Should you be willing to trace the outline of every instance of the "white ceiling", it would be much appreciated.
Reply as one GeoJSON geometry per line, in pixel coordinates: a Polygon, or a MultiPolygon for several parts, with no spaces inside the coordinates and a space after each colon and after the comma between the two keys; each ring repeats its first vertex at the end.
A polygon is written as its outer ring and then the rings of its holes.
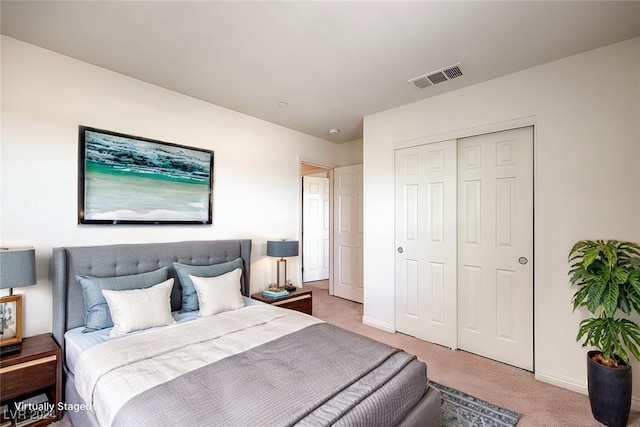
{"type": "Polygon", "coordinates": [[[375,1],[283,1],[13,1],[1,1],[1,32],[5,35],[215,104],[337,143],[362,139],[362,117],[574,54],[640,36],[640,1],[445,1],[375,1]],[[461,62],[465,76],[422,90],[414,89],[407,80],[461,62]],[[341,129],[336,136],[327,135],[330,128],[341,129]]]}

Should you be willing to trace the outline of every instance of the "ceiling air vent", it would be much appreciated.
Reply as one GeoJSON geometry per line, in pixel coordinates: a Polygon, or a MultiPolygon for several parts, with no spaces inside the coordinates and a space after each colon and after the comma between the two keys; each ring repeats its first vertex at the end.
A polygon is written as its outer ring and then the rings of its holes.
{"type": "Polygon", "coordinates": [[[461,68],[461,62],[456,64],[421,76],[409,80],[408,82],[417,89],[421,89],[459,77],[463,75],[461,68]]]}

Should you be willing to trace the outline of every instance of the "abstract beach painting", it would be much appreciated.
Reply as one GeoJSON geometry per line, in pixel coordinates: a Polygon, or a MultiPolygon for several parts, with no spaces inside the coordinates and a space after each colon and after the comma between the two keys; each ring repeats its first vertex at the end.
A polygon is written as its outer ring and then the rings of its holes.
{"type": "Polygon", "coordinates": [[[79,222],[86,224],[129,224],[133,223],[150,224],[168,223],[212,224],[213,152],[92,128],[81,126],[79,138],[80,151],[79,178],[79,222]]]}

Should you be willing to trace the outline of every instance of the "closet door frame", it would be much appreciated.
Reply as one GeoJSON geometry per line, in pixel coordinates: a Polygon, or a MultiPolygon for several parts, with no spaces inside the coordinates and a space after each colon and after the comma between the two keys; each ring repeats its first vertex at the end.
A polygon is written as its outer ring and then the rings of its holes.
{"type": "MultiPolygon", "coordinates": [[[[532,168],[533,192],[534,201],[536,197],[536,183],[537,179],[536,168],[536,143],[537,121],[535,116],[530,116],[486,125],[461,129],[413,139],[396,142],[392,146],[393,156],[394,160],[396,151],[401,149],[436,143],[454,139],[456,140],[485,134],[510,130],[525,127],[533,127],[533,154],[532,158],[533,162],[532,168]]],[[[535,292],[536,284],[535,263],[532,278],[532,285],[533,297],[531,310],[533,314],[532,336],[534,341],[532,353],[533,364],[532,371],[535,372],[535,333],[536,329],[535,306],[535,292]]],[[[536,214],[534,202],[533,220],[532,229],[535,230],[536,214]]],[[[536,256],[535,251],[535,232],[533,232],[533,260],[536,256]]],[[[397,301],[394,305],[394,312],[397,308],[397,301]]],[[[394,321],[397,322],[397,316],[394,316],[394,321]]],[[[449,346],[454,350],[457,346],[449,346]]],[[[394,329],[397,329],[397,324],[394,324],[394,329]]],[[[397,271],[393,276],[397,278],[397,271]]],[[[393,293],[397,296],[397,291],[393,293]]]]}

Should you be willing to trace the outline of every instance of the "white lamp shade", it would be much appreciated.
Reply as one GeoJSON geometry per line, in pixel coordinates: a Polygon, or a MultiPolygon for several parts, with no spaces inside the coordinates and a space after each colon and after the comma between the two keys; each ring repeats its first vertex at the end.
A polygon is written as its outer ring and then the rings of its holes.
{"type": "Polygon", "coordinates": [[[35,255],[35,248],[17,248],[15,249],[0,249],[0,289],[13,288],[33,285],[36,284],[35,255]]]}

